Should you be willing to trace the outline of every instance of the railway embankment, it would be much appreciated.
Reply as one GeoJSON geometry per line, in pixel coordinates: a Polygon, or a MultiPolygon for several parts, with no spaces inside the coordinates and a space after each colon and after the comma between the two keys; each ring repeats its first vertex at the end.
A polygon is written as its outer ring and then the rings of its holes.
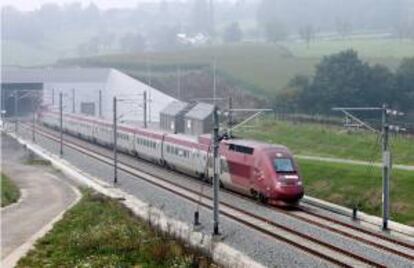
{"type": "Polygon", "coordinates": [[[202,253],[193,249],[181,240],[174,237],[151,226],[149,222],[138,219],[123,205],[117,200],[106,196],[89,189],[84,189],[81,201],[65,214],[62,220],[55,224],[54,228],[44,237],[37,242],[34,249],[18,262],[17,267],[102,267],[120,266],[126,267],[219,267],[202,253]]]}

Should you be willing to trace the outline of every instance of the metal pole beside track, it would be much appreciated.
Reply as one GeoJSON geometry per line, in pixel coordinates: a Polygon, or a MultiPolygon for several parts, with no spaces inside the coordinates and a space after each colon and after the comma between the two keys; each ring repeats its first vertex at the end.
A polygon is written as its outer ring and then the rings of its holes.
{"type": "Polygon", "coordinates": [[[14,108],[15,124],[15,132],[17,135],[18,129],[18,92],[16,89],[14,92],[14,99],[15,103],[14,108]]]}
{"type": "Polygon", "coordinates": [[[63,155],[63,94],[61,91],[59,94],[59,101],[60,119],[60,157],[64,156],[63,155]]]}
{"type": "Polygon", "coordinates": [[[214,193],[213,208],[213,219],[214,223],[213,236],[220,236],[219,227],[219,182],[218,167],[219,161],[218,155],[219,143],[219,127],[218,110],[217,106],[214,106],[214,112],[213,117],[214,123],[213,138],[214,142],[213,147],[213,173],[214,171],[213,180],[213,189],[214,193]]]}
{"type": "Polygon", "coordinates": [[[143,120],[144,128],[147,128],[147,93],[148,92],[144,91],[143,96],[143,120]]]}
{"type": "Polygon", "coordinates": [[[36,117],[35,119],[36,115],[35,102],[34,96],[32,99],[32,107],[33,111],[32,122],[32,141],[34,142],[36,141],[35,136],[35,125],[36,117]]]}
{"type": "Polygon", "coordinates": [[[72,113],[75,113],[76,111],[75,95],[75,90],[73,87],[72,92],[72,113]]]}
{"type": "Polygon", "coordinates": [[[177,97],[179,101],[181,98],[181,69],[179,65],[177,65],[177,97]]]}
{"type": "Polygon", "coordinates": [[[231,128],[232,126],[232,111],[233,113],[232,108],[233,110],[232,105],[232,97],[229,97],[228,102],[228,122],[227,129],[228,127],[227,132],[228,138],[231,138],[232,132],[231,128]]]}
{"type": "Polygon", "coordinates": [[[114,167],[114,174],[113,183],[116,184],[118,180],[117,175],[117,98],[115,97],[113,97],[113,149],[114,167]]]}
{"type": "Polygon", "coordinates": [[[99,117],[102,117],[102,90],[99,90],[99,117]]]}
{"type": "Polygon", "coordinates": [[[402,116],[405,114],[388,108],[388,105],[385,104],[381,107],[337,107],[332,109],[335,111],[341,111],[348,117],[355,121],[359,124],[374,132],[378,132],[377,130],[350,113],[352,111],[381,111],[382,115],[382,124],[381,128],[382,144],[382,159],[383,163],[382,170],[382,184],[383,188],[382,193],[382,215],[383,219],[382,223],[382,227],[383,231],[388,230],[388,224],[390,209],[390,184],[392,169],[392,159],[390,150],[389,137],[389,132],[392,131],[398,132],[407,130],[394,125],[390,125],[389,120],[389,116],[402,116]]]}
{"type": "Polygon", "coordinates": [[[382,195],[383,201],[383,209],[382,213],[383,215],[383,219],[382,230],[388,230],[389,208],[389,190],[391,157],[389,149],[389,131],[388,116],[388,112],[387,105],[384,104],[382,114],[382,134],[383,138],[382,142],[383,168],[383,197],[382,195]]]}

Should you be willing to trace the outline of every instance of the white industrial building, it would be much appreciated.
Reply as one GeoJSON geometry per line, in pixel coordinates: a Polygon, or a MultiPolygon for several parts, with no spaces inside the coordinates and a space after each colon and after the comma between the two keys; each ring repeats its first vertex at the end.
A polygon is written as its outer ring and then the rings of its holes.
{"type": "Polygon", "coordinates": [[[54,68],[52,69],[3,69],[1,81],[2,95],[2,109],[6,109],[14,104],[13,99],[13,92],[29,90],[39,90],[42,95],[42,105],[50,109],[58,109],[59,101],[59,93],[63,93],[63,102],[64,112],[84,113],[97,116],[101,116],[108,119],[112,118],[113,97],[115,96],[119,99],[118,106],[118,113],[124,121],[143,121],[143,93],[147,92],[147,122],[159,122],[159,114],[167,105],[175,99],[115,69],[105,68],[54,68]]]}

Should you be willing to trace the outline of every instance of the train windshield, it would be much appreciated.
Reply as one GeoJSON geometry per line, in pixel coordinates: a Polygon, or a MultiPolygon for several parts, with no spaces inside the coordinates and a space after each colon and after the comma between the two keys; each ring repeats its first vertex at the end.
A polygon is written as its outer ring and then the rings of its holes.
{"type": "Polygon", "coordinates": [[[273,165],[276,172],[279,173],[295,173],[295,170],[291,159],[287,158],[275,158],[273,161],[273,165]]]}

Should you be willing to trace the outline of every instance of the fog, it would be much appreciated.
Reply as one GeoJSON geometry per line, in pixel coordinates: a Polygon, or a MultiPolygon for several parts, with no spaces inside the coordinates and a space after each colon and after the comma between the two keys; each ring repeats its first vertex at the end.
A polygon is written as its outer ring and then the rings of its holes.
{"type": "Polygon", "coordinates": [[[113,0],[97,1],[30,1],[16,0],[12,2],[2,1],[1,18],[2,66],[86,66],[115,68],[148,81],[156,81],[167,88],[177,88],[177,65],[185,68],[182,75],[188,75],[188,87],[195,88],[198,74],[205,81],[202,88],[211,88],[212,58],[219,58],[217,68],[220,77],[230,86],[273,101],[274,105],[294,112],[327,113],[333,105],[381,105],[386,102],[411,112],[414,119],[414,93],[412,88],[414,73],[414,0],[203,0],[117,1],[113,0]]]}
{"type": "Polygon", "coordinates": [[[99,8],[103,9],[120,8],[132,8],[136,7],[138,3],[153,2],[159,2],[159,0],[101,0],[97,1],[89,0],[35,0],[37,1],[29,0],[2,0],[0,3],[0,7],[8,6],[12,6],[22,11],[32,11],[41,8],[42,5],[47,4],[53,3],[62,6],[76,2],[82,3],[83,6],[86,6],[92,3],[96,4],[99,8]]]}
{"type": "Polygon", "coordinates": [[[157,51],[174,50],[203,45],[219,44],[231,42],[265,42],[276,43],[288,40],[301,40],[308,43],[315,39],[344,38],[357,35],[407,39],[414,38],[414,0],[315,0],[311,1],[303,0],[290,1],[286,0],[238,0],[234,1],[192,0],[183,1],[175,0],[146,0],[138,1],[134,0],[74,1],[70,0],[52,1],[7,0],[2,2],[2,18],[3,64],[20,64],[20,65],[49,63],[61,58],[97,55],[112,53],[157,51]]]}

